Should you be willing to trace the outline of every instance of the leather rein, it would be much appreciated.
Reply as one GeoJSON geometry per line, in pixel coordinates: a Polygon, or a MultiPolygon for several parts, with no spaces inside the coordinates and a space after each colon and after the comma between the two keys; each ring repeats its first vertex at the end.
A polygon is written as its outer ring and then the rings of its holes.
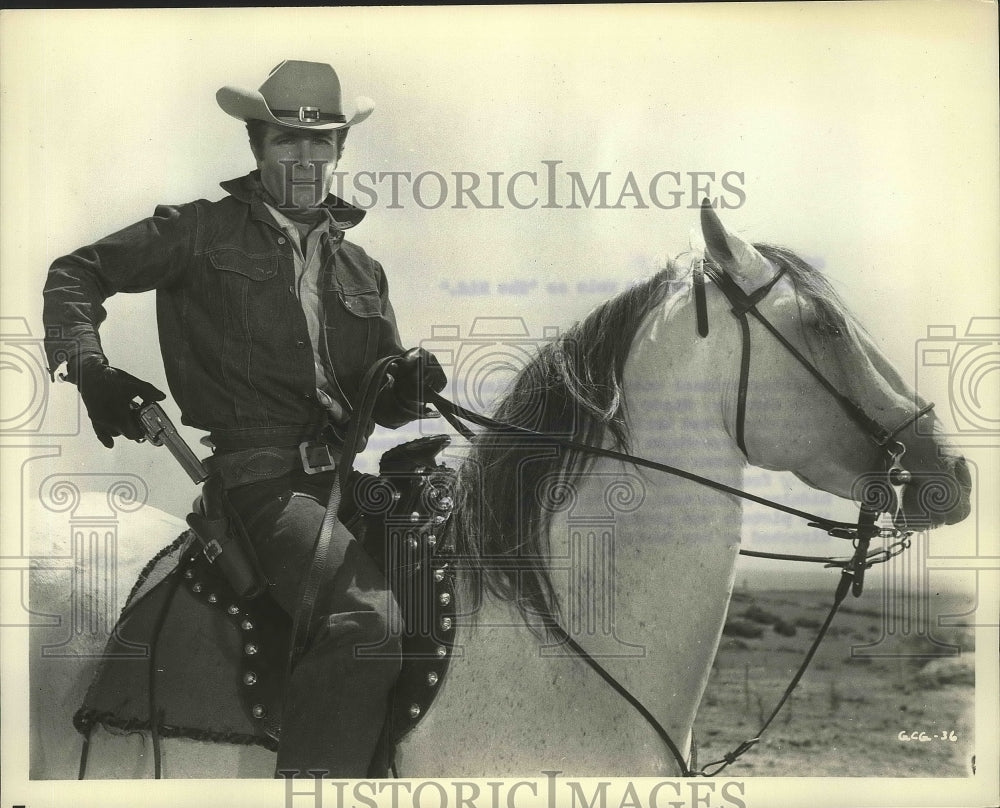
{"type": "MultiPolygon", "coordinates": [[[[525,437],[577,451],[663,472],[806,520],[808,526],[825,530],[829,535],[852,540],[855,553],[847,559],[739,550],[742,555],[774,559],[821,563],[828,567],[839,567],[841,571],[832,606],[799,667],[778,702],[755,736],[746,740],[720,758],[694,770],[669,734],[652,713],[589,653],[578,644],[554,618],[546,619],[546,626],[553,635],[568,646],[638,712],[665,744],[684,776],[714,777],[755,745],[791,695],[812,660],[848,591],[858,598],[862,593],[865,570],[907,550],[912,531],[878,527],[877,521],[881,511],[862,503],[856,523],[828,519],[663,463],[502,422],[470,411],[428,390],[426,397],[459,433],[472,442],[476,435],[462,421],[468,421],[497,433],[525,437]],[[895,540],[882,550],[870,551],[870,541],[876,537],[895,540]]],[[[861,406],[835,386],[756,308],[785,273],[784,266],[765,284],[748,295],[729,275],[700,261],[693,271],[693,285],[698,333],[703,338],[709,333],[704,284],[706,274],[725,295],[740,326],[742,345],[736,419],[736,443],[746,456],[745,421],[751,350],[748,316],[754,316],[830,394],[886,455],[886,483],[894,492],[897,515],[901,509],[903,490],[913,477],[900,463],[906,449],[896,436],[933,409],[934,404],[927,404],[894,428],[886,428],[866,414],[861,406]]]]}

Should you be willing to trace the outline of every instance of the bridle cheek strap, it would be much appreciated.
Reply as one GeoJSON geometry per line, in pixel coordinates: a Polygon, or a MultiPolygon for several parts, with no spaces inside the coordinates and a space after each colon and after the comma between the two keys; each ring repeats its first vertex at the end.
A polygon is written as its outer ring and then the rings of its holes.
{"type": "Polygon", "coordinates": [[[774,286],[786,274],[786,267],[781,267],[768,282],[747,295],[728,275],[706,268],[703,259],[694,270],[693,274],[696,315],[699,337],[707,337],[709,330],[704,284],[704,276],[706,271],[731,303],[731,311],[741,327],[741,354],[735,425],[735,441],[742,453],[749,459],[745,441],[745,425],[750,366],[751,335],[747,315],[748,311],[759,317],[756,308],[757,304],[766,297],[774,286]]]}
{"type": "Polygon", "coordinates": [[[745,441],[745,426],[750,363],[750,346],[751,334],[746,314],[742,313],[736,316],[742,332],[742,345],[739,384],[737,396],[736,417],[736,434],[735,439],[738,447],[749,462],[749,456],[745,441]]]}
{"type": "Polygon", "coordinates": [[[694,275],[695,300],[699,326],[700,336],[708,334],[707,311],[704,295],[704,273],[709,276],[731,304],[731,312],[740,325],[742,346],[736,411],[735,440],[742,453],[749,459],[745,441],[745,425],[750,365],[751,334],[747,315],[752,315],[842,407],[847,414],[868,434],[877,447],[886,448],[900,432],[933,409],[933,403],[923,406],[893,429],[888,429],[867,415],[858,403],[842,392],[828,379],[758,310],[757,306],[786,272],[786,267],[781,267],[769,281],[748,295],[729,275],[701,262],[694,275]]]}

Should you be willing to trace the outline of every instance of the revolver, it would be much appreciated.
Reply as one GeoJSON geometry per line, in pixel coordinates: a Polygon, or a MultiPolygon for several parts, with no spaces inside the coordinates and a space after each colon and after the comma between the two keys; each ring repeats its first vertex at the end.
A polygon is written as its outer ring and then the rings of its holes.
{"type": "Polygon", "coordinates": [[[137,408],[137,418],[147,440],[155,446],[165,445],[194,483],[199,484],[208,478],[208,473],[203,465],[180,435],[174,425],[158,403],[153,402],[137,408]]]}

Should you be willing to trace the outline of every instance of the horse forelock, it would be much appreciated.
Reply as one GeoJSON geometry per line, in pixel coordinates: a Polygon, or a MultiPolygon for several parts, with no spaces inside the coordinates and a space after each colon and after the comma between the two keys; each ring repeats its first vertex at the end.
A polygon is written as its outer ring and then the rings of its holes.
{"type": "Polygon", "coordinates": [[[862,326],[853,315],[826,275],[791,250],[780,246],[763,243],[754,245],[759,251],[773,262],[785,268],[799,294],[814,305],[817,313],[827,327],[845,328],[862,330],[862,326]]]}
{"type": "MultiPolygon", "coordinates": [[[[789,249],[771,244],[760,243],[754,245],[762,254],[778,266],[784,268],[800,299],[811,305],[814,318],[810,327],[802,329],[807,343],[813,348],[817,341],[823,341],[835,336],[842,338],[839,342],[840,346],[851,345],[860,350],[859,334],[865,333],[865,329],[849,309],[828,278],[818,269],[789,249]]],[[[841,348],[833,353],[839,357],[844,352],[841,348]]]]}

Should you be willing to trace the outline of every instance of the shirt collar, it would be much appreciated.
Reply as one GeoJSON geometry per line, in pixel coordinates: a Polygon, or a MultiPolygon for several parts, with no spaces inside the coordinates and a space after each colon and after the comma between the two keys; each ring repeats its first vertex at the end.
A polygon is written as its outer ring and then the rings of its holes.
{"type": "MultiPolygon", "coordinates": [[[[269,202],[265,200],[264,205],[274,218],[278,225],[284,229],[293,233],[298,231],[296,223],[284,214],[281,210],[274,206],[269,202]]],[[[326,215],[322,218],[311,228],[310,233],[318,231],[321,233],[329,233],[331,229],[339,229],[339,223],[334,219],[332,214],[329,209],[323,208],[326,215]]]]}
{"type": "MultiPolygon", "coordinates": [[[[264,205],[263,188],[260,181],[260,170],[255,170],[246,175],[220,183],[221,187],[237,200],[249,204],[253,207],[264,205]]],[[[323,206],[330,216],[332,223],[337,229],[344,230],[359,224],[366,215],[366,211],[348,203],[333,194],[329,194],[324,201],[323,206]]]]}

